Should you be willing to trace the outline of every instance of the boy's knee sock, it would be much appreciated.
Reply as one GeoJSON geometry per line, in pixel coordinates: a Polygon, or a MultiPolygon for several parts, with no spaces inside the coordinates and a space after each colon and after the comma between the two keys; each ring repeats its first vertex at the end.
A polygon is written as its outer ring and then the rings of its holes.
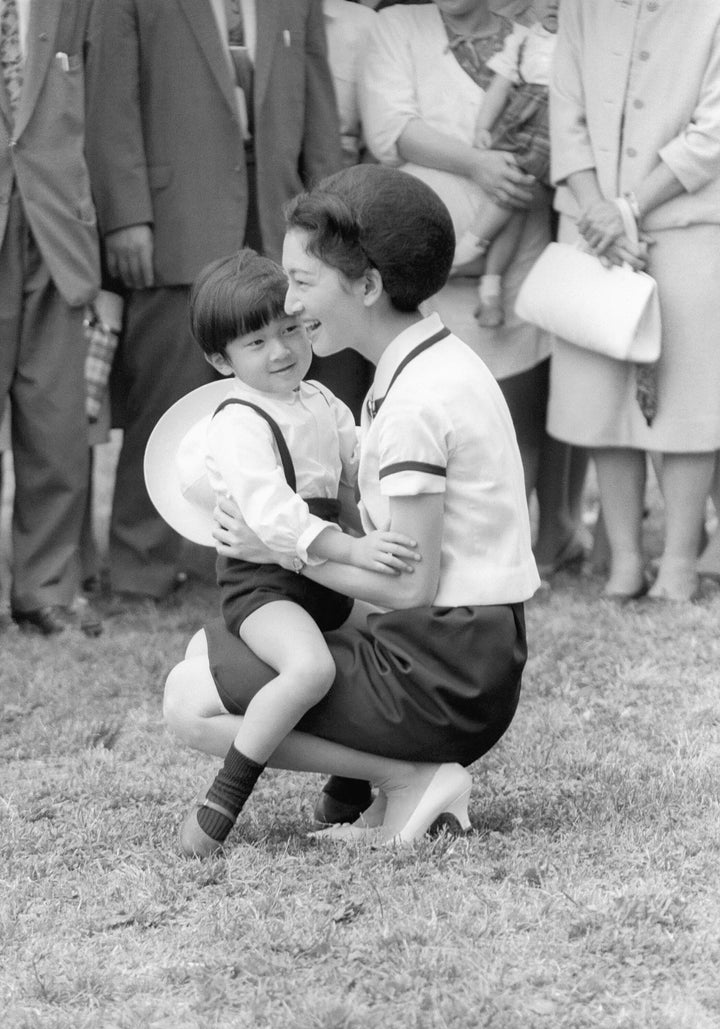
{"type": "Polygon", "coordinates": [[[198,823],[205,833],[215,840],[222,841],[227,837],[237,817],[251,793],[257,780],[266,767],[248,758],[232,745],[227,753],[224,764],[206,794],[207,799],[224,808],[233,815],[232,819],[209,807],[200,807],[197,814],[198,823]]]}

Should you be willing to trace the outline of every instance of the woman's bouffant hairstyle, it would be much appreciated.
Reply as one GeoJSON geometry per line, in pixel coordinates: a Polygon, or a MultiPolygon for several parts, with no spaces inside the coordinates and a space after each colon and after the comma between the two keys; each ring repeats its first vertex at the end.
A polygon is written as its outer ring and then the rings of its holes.
{"type": "Polygon", "coordinates": [[[225,354],[226,346],[239,336],[258,331],[273,320],[285,316],[284,305],[288,285],[286,275],[277,263],[259,255],[253,249],[245,248],[234,254],[213,261],[202,270],[193,284],[190,299],[190,323],[192,334],[206,355],[225,354]]]}
{"type": "Polygon", "coordinates": [[[286,228],[303,230],[308,235],[307,250],[324,263],[336,269],[352,280],[358,279],[370,267],[378,269],[384,288],[396,310],[413,313],[422,302],[436,293],[447,281],[455,252],[455,236],[451,217],[445,205],[431,188],[416,178],[400,170],[376,165],[360,165],[339,172],[323,180],[309,192],[296,197],[285,206],[286,228]]]}

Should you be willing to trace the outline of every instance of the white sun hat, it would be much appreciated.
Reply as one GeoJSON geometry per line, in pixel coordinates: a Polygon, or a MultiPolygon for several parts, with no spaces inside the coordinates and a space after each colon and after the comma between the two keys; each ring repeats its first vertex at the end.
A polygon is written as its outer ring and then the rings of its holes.
{"type": "Polygon", "coordinates": [[[163,519],[177,532],[189,541],[214,548],[215,542],[212,536],[215,495],[208,481],[205,462],[207,430],[214,411],[229,396],[234,378],[228,378],[199,387],[177,401],[158,421],[149,438],[144,455],[144,472],[146,487],[151,500],[163,519]]]}

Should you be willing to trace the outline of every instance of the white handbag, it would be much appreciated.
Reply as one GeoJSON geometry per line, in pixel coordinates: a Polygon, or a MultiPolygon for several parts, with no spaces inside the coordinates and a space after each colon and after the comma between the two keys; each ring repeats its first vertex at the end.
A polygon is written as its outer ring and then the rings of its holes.
{"type": "MultiPolygon", "coordinates": [[[[606,267],[599,258],[578,246],[554,242],[548,245],[531,269],[520,288],[515,307],[519,317],[573,344],[618,360],[640,363],[653,363],[660,357],[661,321],[656,281],[649,275],[634,270],[628,265],[606,267]]],[[[624,222],[626,235],[634,244],[638,241],[637,226],[626,200],[617,201],[624,222]]]]}

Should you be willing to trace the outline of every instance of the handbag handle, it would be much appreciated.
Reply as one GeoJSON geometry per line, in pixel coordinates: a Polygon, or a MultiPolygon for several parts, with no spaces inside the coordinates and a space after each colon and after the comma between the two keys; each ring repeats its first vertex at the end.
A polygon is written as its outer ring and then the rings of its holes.
{"type": "Polygon", "coordinates": [[[639,242],[639,236],[637,223],[627,198],[621,196],[612,200],[618,209],[622,219],[625,233],[631,243],[637,246],[639,242]]]}

